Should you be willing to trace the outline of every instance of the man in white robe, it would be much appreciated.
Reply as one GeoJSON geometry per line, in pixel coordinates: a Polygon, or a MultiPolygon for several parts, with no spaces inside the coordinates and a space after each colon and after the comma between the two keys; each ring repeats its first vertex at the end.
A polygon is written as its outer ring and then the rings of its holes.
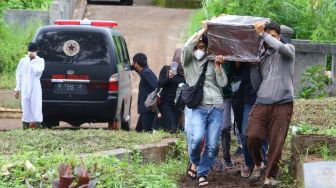
{"type": "Polygon", "coordinates": [[[42,108],[42,91],[40,79],[44,69],[45,65],[44,59],[37,56],[38,49],[36,43],[30,43],[28,47],[28,55],[20,60],[16,70],[16,79],[15,98],[19,99],[21,93],[21,104],[23,113],[22,120],[23,129],[29,128],[29,125],[34,125],[37,127],[41,127],[41,122],[43,121],[42,108]]]}

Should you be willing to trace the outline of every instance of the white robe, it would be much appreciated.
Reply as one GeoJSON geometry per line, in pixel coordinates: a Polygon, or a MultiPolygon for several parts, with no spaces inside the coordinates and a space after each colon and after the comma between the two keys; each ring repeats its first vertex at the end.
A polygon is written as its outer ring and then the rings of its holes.
{"type": "Polygon", "coordinates": [[[45,65],[44,59],[37,56],[36,58],[31,61],[27,54],[27,56],[21,59],[17,67],[16,72],[16,86],[15,91],[21,91],[21,103],[23,114],[22,121],[27,122],[43,122],[42,107],[42,91],[40,79],[44,69],[45,65]]]}

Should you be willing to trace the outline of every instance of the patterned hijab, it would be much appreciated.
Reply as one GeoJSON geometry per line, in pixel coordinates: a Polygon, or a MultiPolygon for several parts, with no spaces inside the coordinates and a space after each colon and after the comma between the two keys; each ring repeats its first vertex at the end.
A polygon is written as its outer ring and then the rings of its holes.
{"type": "Polygon", "coordinates": [[[176,48],[174,52],[174,56],[173,57],[172,62],[177,62],[179,64],[177,69],[177,73],[181,75],[184,75],[183,66],[182,68],[181,61],[181,52],[182,54],[181,50],[183,49],[179,48],[176,48]]]}

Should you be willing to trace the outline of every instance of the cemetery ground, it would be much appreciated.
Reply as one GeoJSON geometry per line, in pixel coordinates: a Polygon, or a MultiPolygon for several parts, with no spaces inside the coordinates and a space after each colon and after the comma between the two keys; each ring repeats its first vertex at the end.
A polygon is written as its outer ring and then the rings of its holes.
{"type": "MultiPolygon", "coordinates": [[[[0,165],[1,169],[0,180],[0,187],[26,187],[27,182],[36,187],[51,187],[51,181],[58,178],[57,166],[64,162],[74,167],[81,166],[81,159],[91,173],[90,175],[98,181],[97,187],[197,187],[197,181],[188,179],[185,175],[187,164],[186,142],[183,133],[175,134],[170,134],[162,132],[151,133],[143,133],[103,130],[105,129],[81,129],[77,130],[61,129],[41,129],[24,131],[16,129],[0,132],[0,165]],[[167,154],[166,159],[160,162],[147,160],[142,156],[140,150],[134,149],[136,145],[152,143],[156,144],[168,138],[177,138],[177,142],[167,154]],[[115,157],[101,152],[118,148],[130,149],[132,154],[127,157],[115,157]]],[[[299,187],[302,183],[302,163],[306,162],[336,159],[336,151],[332,141],[336,136],[335,120],[336,108],[336,97],[310,100],[296,100],[291,126],[299,127],[298,135],[293,136],[290,129],[286,142],[281,163],[281,173],[280,178],[282,182],[281,187],[299,187]],[[319,141],[313,140],[317,137],[319,141]],[[310,140],[306,141],[307,136],[310,140]]],[[[262,187],[262,182],[251,186],[247,179],[240,176],[240,169],[243,164],[242,156],[234,156],[237,141],[233,141],[231,152],[236,163],[236,168],[222,172],[212,171],[209,176],[210,183],[209,187],[262,187]]]]}

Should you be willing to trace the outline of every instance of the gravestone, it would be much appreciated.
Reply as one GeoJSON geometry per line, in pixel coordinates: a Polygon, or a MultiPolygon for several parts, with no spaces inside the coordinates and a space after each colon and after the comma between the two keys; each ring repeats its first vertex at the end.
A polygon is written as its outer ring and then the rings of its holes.
{"type": "Polygon", "coordinates": [[[304,187],[307,188],[329,188],[336,187],[336,161],[322,161],[318,162],[304,163],[304,187]]]}

